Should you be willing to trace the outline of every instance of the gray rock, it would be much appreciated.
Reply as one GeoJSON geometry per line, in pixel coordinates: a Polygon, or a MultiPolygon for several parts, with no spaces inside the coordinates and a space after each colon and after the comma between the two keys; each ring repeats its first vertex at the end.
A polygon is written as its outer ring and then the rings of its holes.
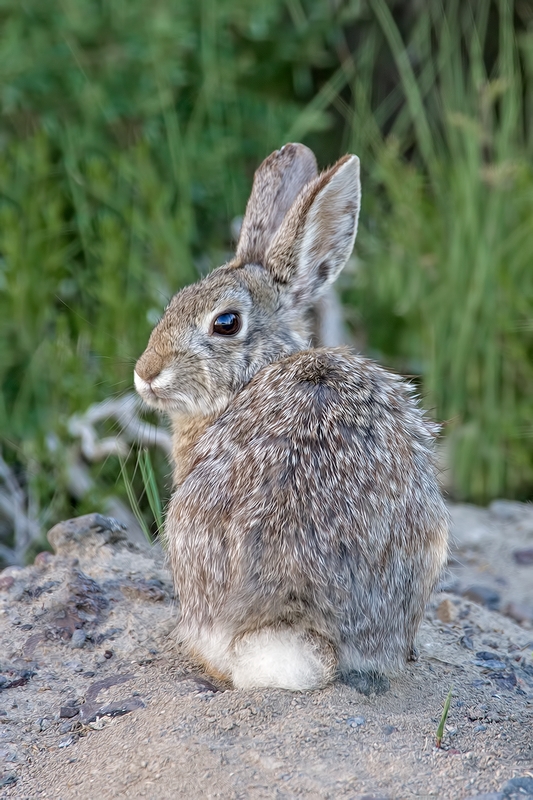
{"type": "Polygon", "coordinates": [[[529,547],[527,548],[521,548],[513,551],[513,558],[517,564],[525,566],[529,565],[533,565],[533,547],[529,547]]]}
{"type": "Polygon", "coordinates": [[[475,585],[467,588],[462,592],[463,596],[471,600],[492,610],[498,610],[501,598],[499,593],[495,590],[487,586],[481,585],[475,585]]]}
{"type": "Polygon", "coordinates": [[[81,549],[100,547],[105,544],[115,544],[126,541],[125,526],[113,518],[104,516],[97,513],[93,513],[75,518],[59,523],[48,532],[48,539],[53,548],[56,555],[74,555],[81,549]]]}
{"type": "Polygon", "coordinates": [[[81,629],[75,629],[72,635],[70,642],[70,646],[73,648],[82,648],[84,645],[86,640],[86,636],[85,632],[81,629]]]}
{"type": "Polygon", "coordinates": [[[503,798],[513,800],[520,798],[533,798],[533,778],[529,777],[517,777],[511,779],[503,786],[502,793],[503,798]]]}
{"type": "Polygon", "coordinates": [[[353,728],[356,728],[361,726],[365,724],[366,720],[364,717],[360,716],[358,717],[349,717],[346,721],[349,726],[353,728]]]}

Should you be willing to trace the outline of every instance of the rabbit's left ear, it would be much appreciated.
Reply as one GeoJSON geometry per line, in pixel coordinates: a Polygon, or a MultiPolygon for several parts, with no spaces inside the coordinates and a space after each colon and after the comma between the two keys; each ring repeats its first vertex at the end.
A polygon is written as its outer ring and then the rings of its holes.
{"type": "Polygon", "coordinates": [[[266,253],[265,266],[277,282],[286,285],[296,305],[313,303],[320,295],[325,287],[333,282],[344,266],[352,251],[356,234],[360,205],[360,178],[359,159],[354,155],[347,155],[303,189],[283,221],[266,253]]]}

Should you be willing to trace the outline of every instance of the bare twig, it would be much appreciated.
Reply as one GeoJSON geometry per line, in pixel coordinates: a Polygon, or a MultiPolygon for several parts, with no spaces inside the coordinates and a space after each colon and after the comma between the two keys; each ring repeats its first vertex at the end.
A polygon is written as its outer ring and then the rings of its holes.
{"type": "Polygon", "coordinates": [[[11,547],[3,543],[0,546],[0,557],[9,565],[22,564],[26,553],[31,543],[40,538],[41,530],[37,518],[37,512],[33,505],[28,502],[25,492],[20,486],[14,474],[0,452],[0,514],[5,520],[9,529],[13,530],[13,546],[11,547]]]}
{"type": "Polygon", "coordinates": [[[130,444],[160,447],[168,456],[171,451],[171,436],[165,429],[143,421],[140,416],[141,401],[132,392],[118,399],[109,399],[90,406],[84,414],[71,416],[68,425],[69,434],[80,439],[81,453],[86,461],[93,462],[104,460],[108,455],[127,456],[130,444]],[[122,430],[118,436],[100,438],[96,426],[99,422],[106,421],[113,418],[118,422],[122,430]]]}

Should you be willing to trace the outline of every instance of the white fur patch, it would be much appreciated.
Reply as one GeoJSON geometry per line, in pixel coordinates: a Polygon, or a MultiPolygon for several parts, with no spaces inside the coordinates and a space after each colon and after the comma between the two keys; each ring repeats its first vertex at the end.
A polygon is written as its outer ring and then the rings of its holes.
{"type": "Polygon", "coordinates": [[[176,379],[175,370],[171,365],[163,368],[160,372],[152,381],[151,385],[153,390],[157,393],[157,390],[166,390],[171,389],[176,379]]]}
{"type": "Polygon", "coordinates": [[[221,628],[203,628],[192,633],[184,632],[184,638],[186,643],[193,652],[197,654],[208,669],[211,668],[214,672],[230,677],[232,662],[231,644],[232,634],[221,628]]]}
{"type": "Polygon", "coordinates": [[[331,665],[321,659],[321,653],[305,635],[289,628],[278,630],[266,628],[246,635],[234,644],[234,653],[232,669],[232,679],[236,688],[246,689],[271,687],[299,691],[317,689],[323,686],[331,680],[331,665]]]}
{"type": "Polygon", "coordinates": [[[138,375],[137,371],[134,371],[134,384],[137,392],[143,397],[150,393],[150,387],[148,383],[138,375]]]}

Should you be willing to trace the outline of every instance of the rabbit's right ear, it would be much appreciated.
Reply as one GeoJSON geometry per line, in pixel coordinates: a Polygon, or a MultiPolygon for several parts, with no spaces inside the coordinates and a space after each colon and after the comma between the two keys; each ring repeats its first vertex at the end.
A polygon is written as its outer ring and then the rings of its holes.
{"type": "Polygon", "coordinates": [[[282,222],[267,252],[264,266],[278,283],[285,286],[294,306],[308,306],[317,300],[327,285],[333,282],[345,264],[352,251],[357,230],[360,202],[359,159],[354,155],[347,155],[305,187],[282,222]]]}
{"type": "Polygon", "coordinates": [[[289,143],[266,158],[255,172],[253,188],[246,208],[235,256],[242,263],[264,263],[266,252],[285,216],[304,187],[316,177],[318,173],[315,156],[310,149],[299,143],[289,143]]]}

